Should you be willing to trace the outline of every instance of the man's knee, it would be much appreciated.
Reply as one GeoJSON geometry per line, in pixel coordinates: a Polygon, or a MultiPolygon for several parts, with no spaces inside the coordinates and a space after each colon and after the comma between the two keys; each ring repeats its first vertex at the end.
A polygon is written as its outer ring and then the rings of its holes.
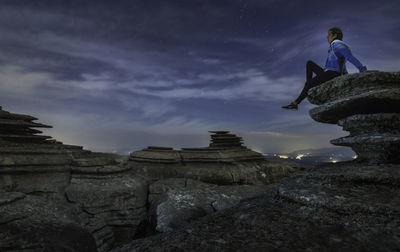
{"type": "Polygon", "coordinates": [[[306,64],[307,67],[317,64],[311,60],[308,60],[306,64]]]}

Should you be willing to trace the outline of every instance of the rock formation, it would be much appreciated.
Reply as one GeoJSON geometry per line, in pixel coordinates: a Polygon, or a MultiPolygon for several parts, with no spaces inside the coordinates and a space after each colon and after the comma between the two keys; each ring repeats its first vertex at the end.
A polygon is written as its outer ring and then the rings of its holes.
{"type": "Polygon", "coordinates": [[[296,170],[291,164],[268,162],[262,155],[243,146],[241,138],[226,131],[212,131],[210,147],[198,148],[185,148],[178,150],[168,147],[161,147],[151,146],[143,150],[130,153],[130,161],[125,165],[131,169],[135,176],[144,178],[150,184],[149,193],[149,221],[157,232],[169,231],[204,215],[235,205],[241,199],[245,198],[266,188],[266,185],[276,183],[286,177],[293,175],[296,170]]]}
{"type": "Polygon", "coordinates": [[[37,119],[27,115],[13,114],[0,109],[0,198],[0,250],[36,249],[51,250],[57,251],[63,249],[77,250],[83,248],[88,251],[96,251],[94,240],[90,232],[81,227],[79,215],[79,209],[69,206],[66,202],[63,193],[69,184],[71,173],[70,165],[72,161],[72,157],[67,149],[74,150],[72,146],[65,146],[47,136],[36,135],[41,132],[32,128],[51,127],[43,124],[32,122],[37,119]]]}
{"type": "Polygon", "coordinates": [[[189,148],[180,150],[164,147],[150,147],[141,151],[134,152],[129,156],[88,151],[79,146],[67,145],[39,133],[43,133],[33,128],[47,128],[51,126],[34,122],[37,118],[27,115],[15,114],[4,111],[0,108],[0,251],[106,251],[151,233],[169,231],[184,225],[197,218],[235,205],[242,199],[264,190],[267,186],[295,173],[296,169],[293,165],[266,161],[262,155],[243,146],[240,138],[226,132],[213,132],[211,146],[204,148],[189,148]]]}
{"type": "Polygon", "coordinates": [[[268,162],[261,154],[251,150],[242,145],[240,138],[226,131],[220,132],[212,132],[212,140],[209,147],[199,148],[184,148],[178,151],[168,147],[149,147],[141,151],[131,152],[129,165],[137,175],[145,177],[146,179],[154,181],[165,178],[188,178],[202,181],[208,183],[221,185],[236,184],[258,184],[258,185],[275,183],[283,178],[288,176],[292,171],[291,167],[280,164],[276,166],[271,162],[268,162]]]}
{"type": "Polygon", "coordinates": [[[374,163],[389,162],[400,163],[400,72],[378,72],[376,73],[364,73],[360,76],[354,75],[336,78],[328,83],[315,88],[309,91],[309,98],[310,102],[321,106],[311,109],[310,114],[313,119],[320,122],[339,124],[345,130],[350,132],[349,136],[330,141],[333,145],[349,146],[356,152],[360,161],[366,161],[374,163]]]}
{"type": "Polygon", "coordinates": [[[129,158],[115,154],[95,153],[85,150],[78,146],[66,145],[52,139],[48,136],[39,135],[40,131],[31,128],[48,128],[52,126],[32,122],[38,119],[27,115],[13,114],[0,109],[0,193],[1,197],[0,210],[0,250],[7,249],[25,249],[34,248],[54,251],[58,251],[65,247],[74,251],[107,251],[114,246],[132,239],[139,226],[147,217],[147,195],[148,185],[144,180],[137,177],[125,176],[126,168],[119,165],[129,158]]]}
{"type": "Polygon", "coordinates": [[[400,165],[394,155],[398,131],[396,115],[398,109],[395,85],[392,80],[398,80],[399,73],[359,73],[339,77],[325,83],[309,92],[311,102],[321,105],[311,111],[311,115],[315,120],[333,123],[342,120],[344,127],[349,130],[357,145],[353,145],[360,156],[360,160],[333,164],[324,164],[310,170],[304,175],[290,178],[258,195],[244,200],[232,207],[205,217],[170,232],[134,241],[130,244],[112,251],[272,251],[400,251],[400,165]],[[375,150],[379,150],[378,154],[369,157],[375,150]],[[361,136],[367,139],[356,142],[361,136]],[[381,91],[386,90],[392,88],[391,92],[381,91]],[[359,128],[353,123],[357,121],[359,128]]]}

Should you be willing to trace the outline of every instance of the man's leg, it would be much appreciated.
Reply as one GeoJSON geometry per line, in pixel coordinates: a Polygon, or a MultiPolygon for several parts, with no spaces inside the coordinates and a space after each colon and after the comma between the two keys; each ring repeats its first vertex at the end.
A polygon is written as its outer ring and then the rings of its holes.
{"type": "Polygon", "coordinates": [[[323,68],[322,68],[319,66],[314,62],[310,60],[306,62],[306,80],[307,82],[311,80],[312,79],[313,71],[318,77],[318,75],[322,75],[324,72],[323,68]]]}
{"type": "Polygon", "coordinates": [[[338,72],[334,71],[326,71],[328,72],[324,72],[311,79],[311,80],[306,82],[304,87],[300,95],[299,96],[293,103],[296,105],[298,104],[307,97],[307,94],[308,90],[316,86],[320,85],[325,82],[334,78],[340,75],[338,72]]]}

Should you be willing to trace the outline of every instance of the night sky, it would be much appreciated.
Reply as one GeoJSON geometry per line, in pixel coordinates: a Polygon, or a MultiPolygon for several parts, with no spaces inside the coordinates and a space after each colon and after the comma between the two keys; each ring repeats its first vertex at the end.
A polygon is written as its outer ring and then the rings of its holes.
{"type": "MultiPolygon", "coordinates": [[[[341,27],[344,34],[343,40],[350,45],[353,53],[368,69],[386,71],[400,71],[400,1],[350,1],[206,0],[85,1],[81,0],[0,0],[0,104],[4,110],[36,116],[41,123],[53,125],[46,133],[67,144],[81,145],[90,150],[125,153],[153,145],[170,146],[175,148],[208,146],[210,130],[228,130],[243,137],[247,146],[261,152],[288,152],[301,149],[330,147],[329,139],[347,135],[339,126],[317,123],[309,117],[308,112],[313,106],[306,99],[300,106],[299,111],[288,111],[280,108],[296,98],[304,85],[306,60],[313,60],[323,68],[329,47],[326,31],[333,26],[341,27]]],[[[349,73],[357,73],[357,69],[348,61],[347,66],[349,73]]]]}

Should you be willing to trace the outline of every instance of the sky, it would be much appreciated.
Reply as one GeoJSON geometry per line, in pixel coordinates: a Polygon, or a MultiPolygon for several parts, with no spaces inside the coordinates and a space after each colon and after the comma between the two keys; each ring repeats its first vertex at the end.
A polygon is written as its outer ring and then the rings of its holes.
{"type": "MultiPolygon", "coordinates": [[[[151,146],[168,146],[176,148],[209,146],[209,130],[226,130],[243,137],[246,146],[263,153],[277,152],[285,153],[297,150],[331,147],[329,140],[347,135],[339,126],[319,123],[312,120],[307,112],[314,106],[305,100],[296,112],[280,109],[297,97],[305,82],[305,67],[307,60],[313,60],[323,68],[329,47],[327,32],[331,27],[338,26],[344,31],[343,41],[350,45],[353,54],[369,69],[384,71],[400,71],[400,1],[341,1],[327,1],[249,0],[112,0],[0,0],[0,105],[6,111],[36,116],[40,122],[54,127],[43,132],[66,144],[79,145],[90,150],[125,154],[151,146]]],[[[346,63],[349,73],[359,72],[351,63],[346,63]]]]}

